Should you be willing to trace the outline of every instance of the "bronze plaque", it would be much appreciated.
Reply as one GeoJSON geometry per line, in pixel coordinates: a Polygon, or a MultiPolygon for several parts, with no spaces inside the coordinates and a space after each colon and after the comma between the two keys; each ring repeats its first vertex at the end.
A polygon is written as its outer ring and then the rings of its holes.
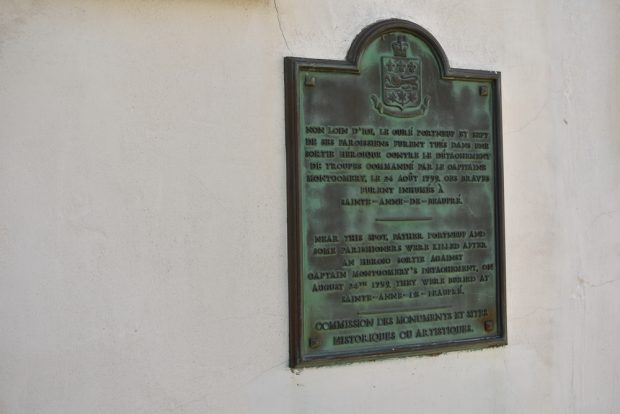
{"type": "Polygon", "coordinates": [[[367,27],[355,39],[344,62],[287,57],[285,63],[290,315],[290,350],[292,367],[411,354],[430,354],[457,349],[486,347],[506,344],[501,145],[500,73],[450,68],[445,53],[431,34],[416,24],[400,20],[386,20],[367,27]]]}

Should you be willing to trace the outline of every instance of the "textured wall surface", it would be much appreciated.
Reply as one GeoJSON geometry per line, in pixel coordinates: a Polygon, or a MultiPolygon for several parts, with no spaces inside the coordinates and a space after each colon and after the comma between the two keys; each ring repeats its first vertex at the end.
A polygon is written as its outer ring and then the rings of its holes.
{"type": "Polygon", "coordinates": [[[0,0],[0,413],[344,413],[403,412],[616,413],[620,411],[620,118],[620,3],[616,1],[416,1],[170,0],[164,1],[0,0]],[[295,371],[288,370],[285,156],[282,56],[343,59],[352,39],[367,24],[389,17],[409,19],[425,27],[441,42],[452,66],[502,71],[507,264],[508,347],[295,371]]]}

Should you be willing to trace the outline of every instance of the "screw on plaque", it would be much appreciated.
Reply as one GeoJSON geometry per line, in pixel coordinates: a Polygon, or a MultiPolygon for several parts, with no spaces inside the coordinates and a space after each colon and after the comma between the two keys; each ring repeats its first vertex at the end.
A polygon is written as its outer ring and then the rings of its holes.
{"type": "Polygon", "coordinates": [[[305,86],[307,86],[314,87],[316,84],[316,79],[314,76],[306,75],[305,78],[305,86]]]}
{"type": "Polygon", "coordinates": [[[309,344],[310,348],[316,349],[316,348],[320,347],[321,343],[320,338],[316,337],[310,337],[309,340],[309,344]]]}
{"type": "Polygon", "coordinates": [[[479,95],[482,96],[488,96],[488,86],[480,86],[479,89],[479,95]]]}
{"type": "Polygon", "coordinates": [[[485,321],[484,322],[484,327],[485,331],[489,332],[493,330],[494,328],[494,324],[492,320],[487,320],[485,321]]]}

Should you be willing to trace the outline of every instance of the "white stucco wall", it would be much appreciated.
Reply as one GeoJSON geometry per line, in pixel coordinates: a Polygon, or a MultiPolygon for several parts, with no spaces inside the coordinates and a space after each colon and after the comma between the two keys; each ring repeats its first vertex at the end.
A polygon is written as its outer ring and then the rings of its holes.
{"type": "Polygon", "coordinates": [[[616,413],[620,411],[620,97],[620,3],[616,1],[483,1],[443,2],[402,0],[292,1],[244,0],[89,1],[85,0],[0,0],[0,413],[386,413],[390,412],[563,413],[616,413]],[[287,368],[288,352],[283,56],[343,59],[351,41],[364,26],[389,16],[412,20],[435,34],[453,66],[502,71],[507,265],[508,347],[356,364],[292,372],[287,368]]]}

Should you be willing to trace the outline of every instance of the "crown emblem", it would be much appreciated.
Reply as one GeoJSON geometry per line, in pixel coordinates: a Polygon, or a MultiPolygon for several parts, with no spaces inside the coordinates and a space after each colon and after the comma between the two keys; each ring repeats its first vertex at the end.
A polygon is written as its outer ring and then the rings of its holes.
{"type": "MultiPolygon", "coordinates": [[[[430,104],[430,95],[423,95],[423,83],[422,69],[423,61],[421,57],[414,54],[413,47],[407,40],[406,36],[399,33],[390,38],[393,56],[381,56],[381,70],[380,74],[381,96],[373,94],[370,97],[373,108],[381,115],[403,118],[411,118],[425,115],[430,104]],[[411,46],[411,57],[406,55],[411,46]]],[[[388,41],[387,36],[383,41],[388,41]]]]}
{"type": "Polygon", "coordinates": [[[407,50],[409,46],[408,42],[406,40],[405,36],[401,35],[402,36],[398,36],[397,40],[392,43],[392,47],[394,55],[395,56],[402,57],[406,57],[407,51],[407,50]]]}

